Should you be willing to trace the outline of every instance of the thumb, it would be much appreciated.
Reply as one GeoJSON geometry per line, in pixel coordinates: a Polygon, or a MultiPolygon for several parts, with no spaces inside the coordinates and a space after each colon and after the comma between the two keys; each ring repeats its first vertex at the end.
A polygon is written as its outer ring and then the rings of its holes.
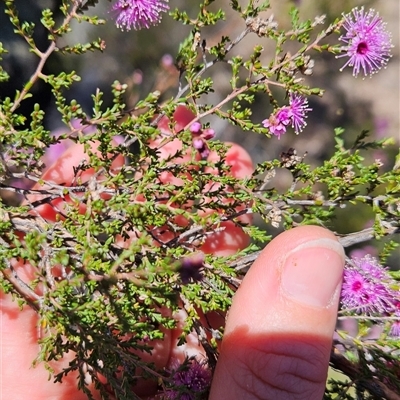
{"type": "Polygon", "coordinates": [[[317,226],[304,226],[285,232],[272,241],[262,252],[249,271],[236,294],[228,317],[220,356],[215,373],[210,396],[210,400],[261,399],[289,399],[320,400],[324,393],[333,333],[336,321],[344,261],[344,250],[331,232],[317,226]]]}

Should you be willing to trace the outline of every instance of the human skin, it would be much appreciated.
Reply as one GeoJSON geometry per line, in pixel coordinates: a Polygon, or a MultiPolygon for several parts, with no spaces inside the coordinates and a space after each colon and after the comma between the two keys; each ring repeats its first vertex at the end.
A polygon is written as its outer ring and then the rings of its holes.
{"type": "Polygon", "coordinates": [[[268,399],[321,400],[325,386],[333,333],[336,321],[344,262],[344,254],[343,249],[333,234],[324,228],[313,226],[303,226],[285,232],[277,237],[265,248],[249,270],[235,296],[227,319],[220,357],[215,371],[210,400],[268,399]]]}

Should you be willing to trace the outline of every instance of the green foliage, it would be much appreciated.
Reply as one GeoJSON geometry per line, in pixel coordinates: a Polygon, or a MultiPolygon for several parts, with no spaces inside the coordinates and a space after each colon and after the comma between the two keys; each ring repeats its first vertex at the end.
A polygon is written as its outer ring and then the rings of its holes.
{"type": "MultiPolygon", "coordinates": [[[[5,71],[4,70],[2,66],[0,64],[0,82],[4,82],[8,81],[9,77],[9,74],[5,71]]],[[[3,58],[2,57],[3,54],[7,54],[8,52],[3,46],[3,45],[0,41],[0,62],[3,58]]]]}
{"type": "MultiPolygon", "coordinates": [[[[379,238],[398,232],[400,217],[400,171],[398,159],[393,169],[384,169],[378,160],[370,160],[368,151],[391,145],[387,140],[367,141],[367,131],[362,131],[353,144],[345,144],[345,129],[335,129],[335,153],[320,165],[312,165],[292,147],[278,159],[266,160],[255,167],[253,175],[246,178],[235,177],[225,158],[229,147],[217,140],[208,143],[209,148],[217,154],[219,161],[201,158],[192,143],[191,124],[211,115],[227,121],[244,133],[254,131],[270,141],[272,133],[253,118],[252,108],[260,97],[274,109],[281,107],[280,98],[291,91],[308,96],[322,96],[323,90],[303,81],[311,73],[310,56],[314,51],[335,53],[336,47],[324,44],[326,37],[338,31],[341,21],[337,20],[325,30],[319,27],[321,19],[302,21],[296,8],[290,11],[291,27],[288,31],[280,30],[273,18],[264,19],[259,15],[270,8],[269,2],[250,1],[245,9],[233,0],[230,7],[243,19],[243,33],[234,39],[224,36],[210,47],[202,37],[203,29],[224,22],[225,11],[211,11],[212,1],[204,1],[194,19],[186,11],[175,10],[170,14],[176,22],[191,26],[191,32],[181,44],[176,63],[180,74],[175,97],[162,103],[160,92],[155,91],[138,100],[131,110],[126,105],[127,85],[116,80],[111,87],[111,106],[105,106],[102,90],[92,94],[93,107],[89,114],[75,99],[69,100],[68,92],[81,78],[74,70],[45,75],[44,67],[50,56],[56,52],[64,57],[83,56],[89,51],[104,51],[104,39],[68,45],[62,40],[72,29],[72,20],[97,26],[106,22],[97,17],[84,14],[99,1],[83,2],[63,1],[60,7],[63,19],[60,23],[49,9],[43,9],[40,20],[50,43],[45,51],[39,50],[34,38],[35,23],[20,20],[14,1],[6,1],[6,12],[14,29],[37,57],[35,72],[13,97],[0,100],[1,190],[24,195],[25,207],[0,204],[1,290],[35,309],[40,317],[41,341],[36,363],[43,362],[51,372],[51,363],[70,351],[74,354],[68,367],[54,376],[55,381],[62,381],[71,371],[79,371],[79,388],[91,398],[85,375],[90,374],[104,399],[110,398],[105,385],[98,379],[101,374],[119,399],[137,399],[131,388],[137,381],[137,369],[150,379],[167,382],[165,372],[142,360],[140,354],[151,352],[151,341],[164,338],[166,330],[176,328],[175,312],[182,309],[187,313],[179,341],[184,344],[188,333],[204,330],[213,334],[200,337],[212,367],[218,357],[217,341],[223,334],[223,328],[212,329],[200,319],[203,314],[227,311],[250,258],[272,238],[262,227],[246,225],[242,217],[256,213],[268,227],[288,229],[301,224],[329,225],[341,209],[354,205],[365,205],[374,217],[374,237],[379,238]],[[224,229],[226,221],[243,230],[252,238],[252,244],[236,254],[224,257],[207,254],[201,273],[202,279],[185,282],[180,273],[181,261],[200,251],[208,236],[224,229]],[[84,146],[87,157],[74,167],[73,176],[67,183],[42,178],[45,168],[42,159],[49,147],[67,140],[84,146]],[[56,138],[46,127],[45,111],[35,102],[29,115],[24,115],[19,109],[40,82],[48,86],[66,131],[56,138]],[[265,64],[263,41],[256,45],[248,57],[232,54],[246,36],[253,33],[272,42],[274,58],[265,64]],[[229,92],[217,105],[212,103],[215,81],[209,71],[228,64],[231,72],[226,81],[229,92]],[[172,117],[180,103],[194,112],[193,120],[177,131],[172,117]],[[37,275],[28,283],[12,274],[14,261],[37,268],[37,275]],[[177,135],[160,137],[159,122],[169,117],[169,127],[177,135]],[[282,170],[290,174],[290,183],[284,190],[274,178],[282,170]],[[177,139],[182,147],[162,158],[160,150],[177,139]],[[39,207],[48,206],[57,216],[47,221],[39,207]],[[31,182],[26,189],[17,189],[14,179],[26,178],[31,182]],[[289,54],[284,48],[289,42],[296,50],[289,54]],[[93,171],[89,180],[83,178],[88,171],[93,171]],[[127,161],[115,167],[121,156],[127,161]],[[114,139],[119,135],[124,139],[117,144],[114,139]],[[150,144],[159,139],[158,148],[150,144]]],[[[362,399],[372,398],[373,387],[364,382],[386,379],[399,390],[390,363],[397,358],[372,346],[354,347],[350,353],[332,365],[349,376],[350,382],[330,380],[325,399],[351,399],[350,388],[362,399]],[[360,374],[353,377],[345,367],[351,358],[360,374]]],[[[381,251],[382,260],[388,258],[399,243],[390,240],[381,251]]],[[[0,84],[10,78],[0,66],[0,84]]],[[[0,56],[7,53],[0,43],[0,56]]]]}

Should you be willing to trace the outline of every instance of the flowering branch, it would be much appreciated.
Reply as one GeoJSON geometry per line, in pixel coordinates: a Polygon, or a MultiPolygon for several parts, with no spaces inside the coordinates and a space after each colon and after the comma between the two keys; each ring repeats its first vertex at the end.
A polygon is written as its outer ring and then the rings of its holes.
{"type": "MultiPolygon", "coordinates": [[[[224,35],[213,47],[207,43],[208,27],[224,22],[224,10],[210,11],[211,0],[200,5],[197,16],[176,9],[169,15],[192,30],[180,45],[174,73],[170,62],[168,76],[176,78],[176,86],[163,92],[155,90],[145,97],[139,82],[134,86],[114,81],[108,98],[98,89],[91,95],[90,113],[68,92],[80,78],[77,72],[51,71],[50,56],[57,51],[65,57],[105,48],[105,39],[59,48],[57,44],[73,27],[73,19],[99,25],[105,22],[85,12],[97,4],[97,0],[61,4],[62,21],[57,29],[52,11],[43,9],[40,22],[50,44],[41,52],[33,38],[34,22],[21,22],[12,1],[6,1],[6,12],[17,31],[40,60],[25,86],[15,89],[15,97],[0,98],[1,177],[0,232],[0,286],[3,293],[13,295],[22,305],[27,304],[39,315],[41,343],[38,359],[52,366],[67,353],[71,357],[66,367],[53,375],[57,383],[76,371],[80,388],[91,399],[91,381],[103,398],[135,398],[139,374],[155,383],[154,395],[157,399],[206,398],[224,329],[209,322],[216,313],[222,320],[247,270],[276,231],[311,223],[336,229],[338,240],[346,249],[373,239],[390,238],[380,249],[381,260],[371,255],[347,256],[341,300],[340,323],[344,315],[357,323],[359,333],[334,342],[331,364],[349,376],[351,382],[333,381],[326,387],[326,399],[348,398],[350,388],[361,398],[380,397],[397,398],[398,382],[390,370],[398,361],[393,344],[400,335],[399,274],[382,265],[393,253],[400,223],[398,155],[393,167],[367,155],[368,150],[384,152],[391,140],[368,141],[365,130],[353,140],[352,131],[329,127],[333,140],[322,145],[313,121],[323,89],[312,86],[314,65],[322,61],[317,54],[347,59],[341,69],[352,67],[354,76],[374,74],[390,61],[392,45],[385,24],[377,12],[356,8],[323,29],[324,16],[300,22],[298,9],[290,11],[291,27],[282,30],[273,16],[262,18],[260,13],[270,9],[268,2],[250,2],[245,9],[232,0],[231,7],[244,23],[240,34],[232,40],[224,35]],[[181,345],[193,334],[205,358],[188,357],[184,362],[156,365],[146,358],[164,339],[170,344],[172,331],[181,345]],[[237,144],[218,141],[218,129],[206,122],[210,116],[229,122],[240,135],[238,140],[247,146],[249,132],[258,133],[262,161],[255,166],[254,157],[237,144]],[[42,79],[55,99],[50,110],[32,89],[42,79]],[[380,344],[363,340],[370,326],[382,323],[380,344]],[[55,109],[67,129],[57,132],[48,130],[55,109]],[[297,136],[290,136],[290,128],[300,137],[309,154],[296,155],[297,136]],[[215,82],[220,76],[227,77],[225,86],[214,101],[215,82]],[[253,32],[259,42],[248,52],[244,40],[253,32]],[[340,33],[339,44],[324,43],[326,38],[340,33]],[[263,46],[268,39],[273,54],[267,58],[263,46]],[[354,206],[362,215],[354,223],[354,206]],[[313,155],[315,143],[323,154],[313,155]],[[31,94],[37,103],[24,102],[31,94]]],[[[114,0],[110,15],[121,30],[146,30],[161,22],[172,23],[165,17],[171,3],[165,0],[114,0]]],[[[0,84],[10,79],[0,67],[0,84]]],[[[151,82],[151,66],[141,75],[151,82]]],[[[0,44],[0,57],[6,52],[0,44]]],[[[112,73],[122,74],[123,67],[112,73]]]]}

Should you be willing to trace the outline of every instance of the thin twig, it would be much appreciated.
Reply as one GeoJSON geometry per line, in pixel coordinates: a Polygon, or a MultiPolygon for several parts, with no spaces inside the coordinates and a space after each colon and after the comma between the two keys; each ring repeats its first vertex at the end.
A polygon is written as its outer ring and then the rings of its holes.
{"type": "MultiPolygon", "coordinates": [[[[35,83],[40,77],[43,77],[42,72],[45,64],[50,56],[56,48],[56,43],[54,39],[44,53],[42,52],[36,47],[34,53],[38,55],[40,59],[39,63],[35,71],[30,78],[28,82],[20,93],[18,97],[14,102],[10,110],[11,113],[15,112],[15,111],[20,105],[20,104],[35,83]]],[[[80,3],[75,1],[71,10],[65,18],[61,26],[61,28],[69,24],[75,15],[80,3]]]]}
{"type": "Polygon", "coordinates": [[[332,351],[331,353],[330,362],[332,367],[342,372],[350,378],[355,384],[359,384],[367,390],[377,399],[400,400],[400,396],[390,389],[380,380],[378,378],[369,376],[368,379],[362,378],[365,375],[357,365],[351,362],[338,352],[332,351]]]}

